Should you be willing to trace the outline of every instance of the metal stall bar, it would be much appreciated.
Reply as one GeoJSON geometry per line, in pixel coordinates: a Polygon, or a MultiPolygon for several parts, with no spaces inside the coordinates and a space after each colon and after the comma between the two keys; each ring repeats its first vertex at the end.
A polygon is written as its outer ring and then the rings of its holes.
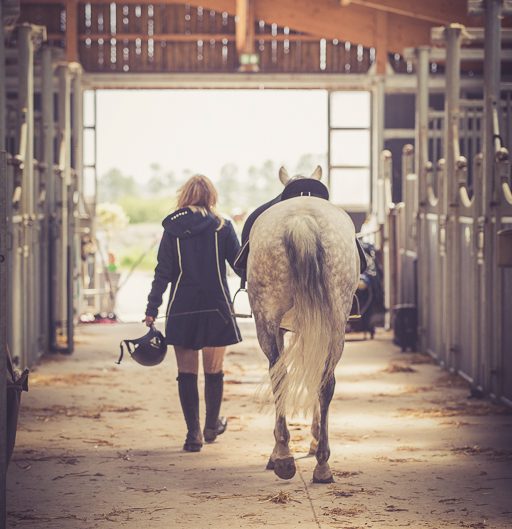
{"type": "Polygon", "coordinates": [[[6,429],[7,415],[7,391],[6,387],[7,375],[6,363],[7,345],[7,333],[8,285],[7,234],[7,171],[5,147],[6,82],[5,61],[5,39],[3,21],[3,2],[0,2],[0,433],[0,527],[6,527],[6,481],[7,463],[6,459],[7,447],[6,429]]]}
{"type": "Polygon", "coordinates": [[[69,290],[69,274],[71,274],[70,263],[72,249],[69,230],[70,221],[69,198],[71,183],[71,108],[70,102],[71,82],[68,64],[60,64],[57,69],[59,87],[58,110],[59,151],[58,172],[60,181],[57,188],[59,220],[58,224],[57,257],[58,261],[55,270],[58,283],[56,303],[58,316],[57,323],[57,349],[62,352],[72,352],[71,338],[69,334],[69,304],[72,294],[69,290]]]}
{"type": "Polygon", "coordinates": [[[83,193],[83,178],[81,177],[83,170],[83,131],[84,127],[83,122],[83,97],[82,76],[83,74],[81,65],[77,63],[71,64],[73,76],[71,83],[73,98],[73,104],[72,139],[72,164],[75,171],[79,174],[77,191],[82,195],[83,193]]]}
{"type": "Polygon", "coordinates": [[[96,264],[96,255],[94,250],[96,233],[96,220],[95,216],[97,196],[98,179],[97,174],[97,136],[96,132],[97,114],[97,90],[89,90],[83,91],[84,104],[83,129],[82,134],[84,138],[84,156],[82,174],[83,196],[83,207],[89,215],[87,228],[84,232],[85,259],[82,264],[83,287],[82,292],[85,312],[100,312],[100,295],[101,291],[99,287],[98,272],[96,264]]]}
{"type": "Polygon", "coordinates": [[[416,226],[417,210],[417,176],[414,170],[414,148],[410,143],[403,146],[402,155],[402,181],[403,199],[404,207],[402,225],[402,234],[400,243],[401,265],[401,290],[400,303],[404,304],[417,306],[417,270],[416,266],[417,256],[416,242],[417,230],[416,226]]]}
{"type": "Polygon", "coordinates": [[[6,147],[5,143],[6,135],[6,92],[7,88],[6,77],[6,65],[5,42],[5,36],[3,18],[3,2],[0,2],[0,151],[3,151],[6,147]]]}
{"type": "Polygon", "coordinates": [[[447,347],[446,355],[448,367],[458,370],[460,347],[459,342],[460,324],[459,309],[461,281],[459,270],[459,258],[460,252],[457,238],[458,224],[458,184],[456,176],[460,154],[459,150],[460,92],[460,55],[463,26],[456,24],[452,24],[445,29],[446,47],[446,86],[444,132],[444,138],[446,149],[446,161],[445,198],[444,209],[446,213],[447,257],[444,273],[446,286],[445,293],[446,298],[444,324],[445,343],[447,347]]]}
{"type": "Polygon", "coordinates": [[[483,143],[484,185],[483,217],[487,220],[484,243],[484,260],[482,284],[482,313],[481,342],[480,346],[485,355],[486,372],[485,377],[485,386],[492,394],[499,394],[501,385],[500,378],[500,367],[499,336],[501,324],[497,320],[501,315],[501,274],[497,273],[496,253],[497,219],[498,212],[496,206],[498,198],[498,193],[495,176],[495,155],[493,114],[500,96],[500,60],[501,38],[501,16],[502,4],[501,0],[488,0],[485,4],[484,83],[484,139],[483,143]]]}
{"type": "MultiPolygon", "coordinates": [[[[8,199],[7,192],[7,167],[6,152],[0,148],[0,528],[6,527],[6,484],[7,462],[7,342],[7,332],[8,322],[7,318],[8,304],[8,297],[7,286],[8,280],[7,239],[7,203],[8,199]]],[[[3,26],[1,5],[0,7],[0,26],[3,26]]],[[[0,47],[3,47],[3,38],[0,42],[0,47]]]]}
{"type": "Polygon", "coordinates": [[[493,241],[495,249],[496,267],[493,271],[495,289],[493,293],[495,314],[494,329],[495,334],[494,341],[498,368],[496,386],[493,390],[496,396],[508,404],[512,406],[512,332],[510,328],[510,321],[512,321],[512,205],[511,168],[509,152],[503,140],[499,111],[502,110],[502,105],[495,101],[492,114],[494,158],[494,179],[498,199],[494,205],[495,211],[494,221],[492,224],[495,231],[493,241]]]}
{"type": "Polygon", "coordinates": [[[45,319],[43,324],[44,348],[47,351],[56,347],[55,322],[57,318],[55,310],[55,285],[52,280],[54,270],[56,266],[55,257],[55,213],[56,207],[55,192],[55,176],[54,165],[55,161],[54,150],[54,138],[55,134],[54,117],[54,73],[52,51],[51,47],[44,47],[42,51],[42,78],[41,83],[42,103],[43,153],[45,192],[43,230],[45,241],[45,252],[42,257],[42,269],[41,280],[43,284],[42,296],[43,300],[42,306],[47,310],[42,311],[45,319]]]}
{"type": "Polygon", "coordinates": [[[71,231],[72,243],[71,266],[72,274],[70,278],[70,287],[73,293],[73,297],[69,304],[70,313],[68,323],[70,339],[70,343],[73,344],[74,324],[75,315],[83,312],[81,304],[83,300],[80,261],[77,256],[81,256],[81,241],[82,225],[89,216],[84,200],[83,169],[83,139],[84,131],[83,108],[82,67],[77,63],[71,63],[72,76],[71,86],[73,99],[72,126],[72,163],[75,177],[70,206],[73,210],[71,231]]]}
{"type": "Polygon", "coordinates": [[[418,265],[418,338],[420,351],[427,351],[426,336],[425,330],[429,327],[427,305],[428,307],[430,290],[428,286],[427,263],[428,256],[425,250],[428,243],[428,226],[426,222],[427,188],[428,138],[428,120],[429,98],[428,82],[430,66],[429,61],[430,51],[429,47],[420,47],[416,51],[417,90],[416,99],[416,134],[415,143],[416,149],[415,170],[418,180],[417,224],[418,236],[417,247],[418,257],[417,261],[418,265]]]}
{"type": "Polygon", "coordinates": [[[19,155],[22,173],[21,188],[21,219],[21,228],[18,232],[20,236],[18,252],[21,252],[21,274],[15,280],[14,288],[19,308],[13,315],[12,324],[18,328],[19,337],[16,354],[19,358],[22,366],[27,368],[31,363],[31,355],[33,344],[33,328],[29,322],[33,288],[33,266],[31,253],[33,214],[34,206],[33,202],[34,186],[33,147],[34,124],[33,107],[33,63],[34,47],[32,37],[32,27],[28,24],[23,24],[18,29],[19,74],[18,79],[19,84],[18,95],[18,114],[20,118],[19,155]]]}
{"type": "Polygon", "coordinates": [[[372,93],[372,117],[371,121],[372,133],[372,154],[371,158],[372,174],[371,182],[372,188],[372,213],[376,214],[379,227],[379,231],[376,238],[376,247],[382,249],[382,228],[385,222],[385,206],[383,203],[383,187],[382,182],[383,168],[382,166],[383,160],[380,154],[384,148],[384,118],[385,96],[385,83],[383,77],[377,77],[375,83],[372,93]]]}
{"type": "Polygon", "coordinates": [[[382,249],[384,268],[384,293],[385,307],[387,308],[385,326],[388,330],[390,327],[390,309],[396,304],[398,283],[397,278],[397,263],[396,238],[397,210],[392,200],[392,153],[388,150],[384,150],[381,154],[382,180],[383,204],[385,219],[382,232],[382,249]]]}

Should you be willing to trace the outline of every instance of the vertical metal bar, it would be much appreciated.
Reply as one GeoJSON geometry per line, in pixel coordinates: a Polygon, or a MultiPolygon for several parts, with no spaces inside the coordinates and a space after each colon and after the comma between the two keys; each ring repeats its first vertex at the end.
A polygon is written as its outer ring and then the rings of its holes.
{"type": "Polygon", "coordinates": [[[459,258],[460,254],[458,232],[459,225],[458,213],[458,184],[456,176],[456,166],[460,153],[459,147],[460,91],[460,54],[462,25],[452,24],[445,29],[447,51],[446,60],[446,90],[444,135],[446,168],[445,193],[443,204],[443,213],[447,215],[447,255],[445,273],[446,317],[444,321],[445,327],[445,333],[446,355],[449,367],[458,369],[460,305],[460,287],[459,258]]]}
{"type": "Polygon", "coordinates": [[[439,161],[440,157],[438,134],[439,134],[439,121],[436,117],[432,120],[433,126],[433,130],[432,131],[434,135],[432,142],[433,148],[433,156],[432,156],[434,171],[433,185],[437,195],[439,191],[437,184],[438,180],[437,175],[437,162],[439,161]]]}
{"type": "Polygon", "coordinates": [[[417,49],[417,81],[416,104],[416,129],[415,148],[416,152],[415,165],[415,171],[419,179],[419,205],[426,204],[427,193],[427,189],[425,177],[425,169],[428,158],[428,119],[429,97],[428,85],[429,75],[429,61],[430,47],[421,47],[417,49]]]}
{"type": "Polygon", "coordinates": [[[5,42],[3,24],[3,2],[0,2],[0,313],[3,317],[0,317],[0,527],[6,527],[6,481],[7,463],[6,459],[7,445],[6,425],[7,419],[7,391],[6,387],[7,375],[6,363],[8,322],[8,288],[7,229],[7,171],[5,145],[6,109],[6,101],[5,92],[6,88],[5,55],[5,42]]]}
{"type": "Polygon", "coordinates": [[[469,124],[469,115],[468,108],[466,105],[463,109],[463,113],[462,117],[459,121],[462,133],[463,150],[463,154],[466,158],[470,160],[469,143],[469,137],[470,133],[469,124]]]}
{"type": "Polygon", "coordinates": [[[485,183],[485,200],[488,204],[496,199],[496,191],[494,179],[494,154],[492,120],[492,115],[493,105],[500,99],[500,72],[501,62],[500,58],[501,46],[501,0],[488,0],[485,5],[485,28],[484,51],[484,106],[485,110],[484,115],[484,162],[486,182],[485,183]]]}
{"type": "MultiPolygon", "coordinates": [[[[384,149],[384,118],[385,96],[385,86],[383,76],[378,76],[376,79],[374,89],[372,93],[372,119],[371,123],[372,131],[372,157],[371,161],[372,173],[372,211],[377,213],[378,222],[381,227],[386,222],[385,215],[385,209],[386,205],[384,202],[383,176],[384,172],[383,161],[381,154],[384,149]]],[[[377,240],[378,246],[382,247],[382,241],[377,240]]]]}
{"type": "Polygon", "coordinates": [[[381,154],[382,160],[381,165],[383,173],[382,179],[383,183],[383,200],[385,219],[382,229],[382,248],[384,267],[384,289],[385,305],[387,309],[385,317],[385,328],[389,330],[391,322],[390,317],[390,311],[395,304],[396,288],[396,284],[393,264],[395,261],[393,255],[392,244],[394,240],[393,231],[395,225],[396,211],[394,208],[390,210],[392,198],[391,186],[392,172],[392,153],[388,150],[384,150],[381,154]]]}
{"type": "MultiPolygon", "coordinates": [[[[72,199],[69,206],[78,211],[83,210],[83,128],[83,99],[82,76],[82,67],[78,64],[73,64],[72,92],[73,94],[73,118],[72,127],[74,171],[75,175],[75,185],[73,191],[78,194],[78,205],[72,199]]],[[[80,276],[75,273],[76,261],[75,256],[79,253],[80,243],[80,235],[77,230],[75,224],[75,212],[73,210],[70,236],[71,240],[71,273],[72,277],[70,278],[71,288],[69,294],[70,320],[68,323],[68,333],[69,341],[68,348],[72,351],[73,338],[74,314],[78,314],[82,311],[80,305],[82,296],[79,290],[80,285],[75,278],[80,276]]]]}
{"type": "MultiPolygon", "coordinates": [[[[327,95],[327,121],[328,119],[327,128],[327,183],[327,187],[331,193],[331,184],[332,186],[331,177],[331,130],[332,122],[331,113],[332,109],[331,100],[331,96],[332,92],[328,90],[327,95]]],[[[95,92],[95,119],[96,117],[96,90],[95,92]]],[[[96,125],[96,118],[95,120],[95,127],[96,125]]]]}
{"type": "Polygon", "coordinates": [[[0,152],[6,148],[5,142],[6,138],[6,68],[5,45],[5,40],[3,20],[3,2],[0,2],[0,76],[0,152]]]}
{"type": "Polygon", "coordinates": [[[426,168],[428,160],[428,123],[429,93],[428,84],[430,68],[429,59],[430,51],[429,47],[419,47],[417,51],[417,81],[416,104],[416,136],[415,140],[416,146],[415,170],[418,180],[418,201],[416,205],[418,209],[417,228],[418,237],[417,244],[418,284],[418,319],[419,325],[418,334],[420,351],[426,352],[427,348],[426,330],[428,325],[428,307],[430,290],[428,286],[428,255],[427,251],[428,237],[428,225],[426,221],[427,195],[427,173],[426,168]]]}
{"type": "Polygon", "coordinates": [[[73,96],[73,121],[72,128],[74,169],[78,176],[78,190],[81,195],[83,191],[83,107],[82,71],[80,64],[77,64],[73,66],[72,90],[73,96]]]}
{"type": "Polygon", "coordinates": [[[54,136],[55,132],[54,121],[54,98],[52,50],[49,46],[42,49],[42,113],[43,135],[43,161],[45,165],[45,172],[44,176],[46,189],[46,196],[44,214],[44,228],[45,238],[44,243],[45,249],[42,278],[44,284],[43,291],[43,305],[46,309],[43,323],[44,349],[48,350],[55,347],[55,323],[56,319],[55,308],[55,287],[53,279],[56,265],[54,241],[55,227],[54,219],[55,207],[54,136]]]}
{"type": "Polygon", "coordinates": [[[69,239],[69,192],[71,180],[71,134],[70,78],[68,64],[63,64],[58,67],[59,90],[58,109],[59,143],[60,147],[59,154],[60,191],[59,196],[60,222],[58,254],[59,265],[58,270],[59,276],[58,301],[58,332],[63,340],[65,335],[68,343],[67,329],[68,319],[68,274],[72,271],[68,270],[68,248],[71,243],[69,239]]]}
{"type": "Polygon", "coordinates": [[[18,29],[19,70],[18,103],[19,115],[21,119],[20,130],[19,152],[23,163],[21,211],[23,220],[23,248],[21,284],[14,286],[22,291],[22,304],[21,317],[19,321],[14,321],[15,325],[21,326],[22,346],[21,357],[23,366],[31,365],[34,343],[33,328],[27,316],[30,310],[34,285],[32,255],[31,251],[33,230],[34,200],[33,137],[34,133],[33,116],[33,56],[32,27],[28,24],[23,24],[18,29]]]}
{"type": "Polygon", "coordinates": [[[502,296],[501,291],[501,271],[497,268],[495,256],[495,246],[499,221],[497,208],[499,183],[496,179],[493,128],[493,107],[500,101],[500,86],[501,16],[502,4],[501,0],[488,0],[485,4],[484,74],[484,139],[483,144],[484,166],[484,186],[483,217],[487,219],[487,227],[485,241],[484,277],[485,295],[482,300],[482,317],[483,321],[482,334],[483,338],[482,351],[489,351],[485,360],[488,371],[486,379],[488,389],[495,393],[500,391],[498,375],[502,378],[500,371],[502,353],[499,349],[499,336],[501,325],[497,319],[501,317],[502,296]]]}
{"type": "MultiPolygon", "coordinates": [[[[7,378],[6,356],[7,352],[8,306],[7,302],[8,296],[7,284],[8,280],[7,239],[7,173],[6,154],[2,145],[0,152],[0,312],[1,316],[0,321],[0,528],[6,528],[6,482],[7,462],[6,458],[7,450],[7,390],[6,386],[7,378]]],[[[3,22],[1,7],[0,8],[0,26],[3,22]]],[[[0,46],[4,45],[2,39],[0,46]]]]}

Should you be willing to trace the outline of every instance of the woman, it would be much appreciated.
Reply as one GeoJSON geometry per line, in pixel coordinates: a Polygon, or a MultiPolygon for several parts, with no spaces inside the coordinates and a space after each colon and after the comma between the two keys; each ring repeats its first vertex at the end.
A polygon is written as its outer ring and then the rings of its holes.
{"type": "Polygon", "coordinates": [[[205,176],[197,175],[190,178],[178,191],[178,208],[163,221],[164,231],[158,253],[158,260],[146,311],[145,322],[147,326],[153,325],[168,283],[172,284],[166,315],[166,342],[174,346],[177,360],[179,395],[188,431],[183,449],[192,452],[200,451],[203,443],[199,420],[199,400],[197,380],[198,370],[198,351],[202,350],[205,384],[206,414],[204,432],[204,441],[212,442],[226,430],[227,421],[219,416],[223,390],[223,360],[226,346],[241,341],[241,336],[233,315],[226,275],[226,259],[232,267],[240,245],[231,223],[216,212],[217,192],[211,181],[205,176]]]}

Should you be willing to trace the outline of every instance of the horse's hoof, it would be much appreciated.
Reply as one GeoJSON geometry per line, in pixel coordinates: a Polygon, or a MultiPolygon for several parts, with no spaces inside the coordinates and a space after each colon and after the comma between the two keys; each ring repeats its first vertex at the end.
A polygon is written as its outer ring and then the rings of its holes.
{"type": "Polygon", "coordinates": [[[313,483],[318,483],[323,484],[334,483],[334,479],[328,463],[325,463],[316,465],[313,475],[313,483]]]}
{"type": "Polygon", "coordinates": [[[269,459],[266,466],[266,470],[274,470],[275,468],[275,461],[270,458],[269,459]]]}
{"type": "Polygon", "coordinates": [[[332,475],[330,477],[324,478],[317,478],[314,474],[313,476],[313,483],[325,484],[334,483],[335,481],[332,475]]]}
{"type": "Polygon", "coordinates": [[[286,479],[287,480],[293,478],[296,472],[295,459],[292,456],[281,459],[274,459],[274,471],[277,476],[282,479],[286,479]]]}

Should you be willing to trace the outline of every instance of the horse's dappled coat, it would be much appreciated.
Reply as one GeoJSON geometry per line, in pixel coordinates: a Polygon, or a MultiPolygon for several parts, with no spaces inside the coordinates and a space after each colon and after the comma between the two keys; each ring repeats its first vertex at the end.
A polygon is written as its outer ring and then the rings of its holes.
{"type": "Polygon", "coordinates": [[[248,266],[248,278],[251,306],[255,316],[258,338],[265,353],[272,348],[272,342],[278,338],[284,314],[295,331],[270,372],[277,384],[276,401],[279,410],[295,413],[313,409],[318,401],[318,394],[324,372],[333,370],[342,353],[345,327],[359,275],[359,260],[354,242],[355,232],[352,222],[346,213],[323,199],[312,197],[297,197],[274,205],[257,219],[251,232],[248,266]]]}

